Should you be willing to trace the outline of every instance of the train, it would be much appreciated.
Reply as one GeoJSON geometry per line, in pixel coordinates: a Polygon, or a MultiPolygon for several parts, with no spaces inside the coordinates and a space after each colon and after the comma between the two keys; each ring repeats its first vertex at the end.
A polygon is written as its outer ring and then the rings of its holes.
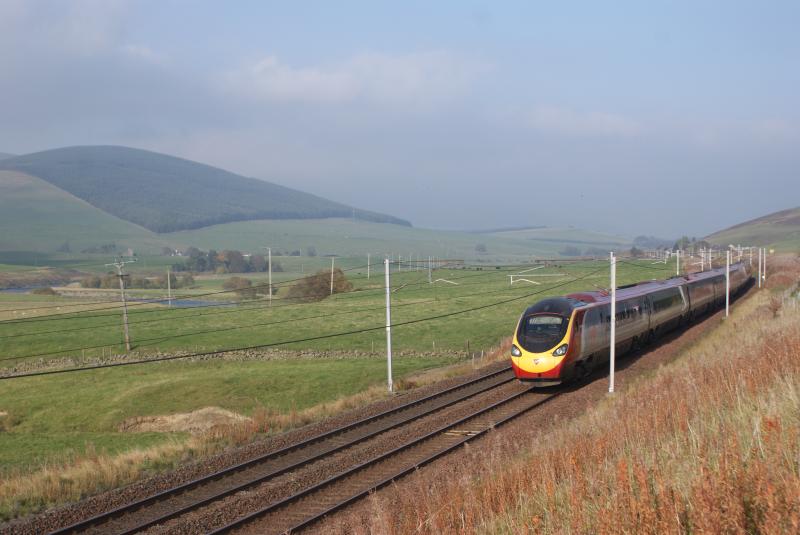
{"type": "MultiPolygon", "coordinates": [[[[512,368],[518,380],[543,387],[556,385],[588,376],[599,365],[608,361],[610,341],[610,294],[605,291],[589,291],[544,299],[527,308],[519,319],[513,338],[511,352],[512,368]]],[[[616,294],[616,353],[622,354],[634,347],[646,346],[665,333],[689,322],[725,304],[726,284],[725,267],[702,272],[660,280],[649,281],[618,287],[616,294]]],[[[730,291],[732,296],[740,292],[752,279],[744,263],[740,262],[730,265],[730,291]]]]}

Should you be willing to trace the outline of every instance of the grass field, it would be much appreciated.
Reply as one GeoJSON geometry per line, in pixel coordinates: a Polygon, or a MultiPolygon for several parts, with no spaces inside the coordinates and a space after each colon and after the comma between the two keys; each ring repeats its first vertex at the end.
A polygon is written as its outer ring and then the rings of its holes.
{"type": "MultiPolygon", "coordinates": [[[[270,309],[264,299],[235,306],[183,309],[130,307],[131,329],[136,355],[129,358],[146,358],[149,353],[238,348],[275,343],[278,353],[232,354],[229,358],[153,363],[57,375],[3,380],[0,392],[0,420],[6,430],[0,434],[0,464],[14,481],[21,481],[19,473],[37,473],[43,466],[57,466],[99,451],[112,457],[154,447],[159,452],[143,456],[150,460],[167,447],[173,461],[180,459],[192,438],[180,433],[134,433],[118,431],[119,424],[131,418],[187,412],[206,407],[218,407],[248,416],[262,409],[278,415],[314,407],[378,387],[385,382],[384,290],[380,271],[367,280],[364,268],[348,272],[356,290],[314,303],[287,302],[282,288],[270,309]],[[281,341],[318,337],[363,329],[375,329],[364,333],[286,344],[281,341]]],[[[608,285],[607,262],[589,262],[536,269],[541,286],[518,282],[510,287],[508,276],[531,266],[433,270],[431,285],[425,271],[392,271],[393,341],[395,379],[464,360],[467,343],[472,351],[491,348],[510,335],[521,310],[539,298],[608,285]],[[516,300],[495,306],[488,306],[511,298],[516,300]],[[403,325],[437,316],[445,317],[403,325]]],[[[0,373],[108,362],[109,349],[122,350],[119,309],[63,315],[20,322],[0,321],[0,373]],[[84,351],[76,348],[102,346],[84,351]]],[[[618,284],[670,275],[675,265],[654,265],[640,260],[636,265],[620,264],[618,284]]],[[[66,305],[75,299],[0,293],[0,310],[66,305]]],[[[23,505],[6,505],[6,516],[38,508],[45,501],[23,505]]],[[[40,309],[39,313],[58,314],[57,309],[40,309]]]]}
{"type": "MultiPolygon", "coordinates": [[[[134,349],[141,354],[163,351],[190,350],[202,351],[273,345],[295,350],[355,351],[379,354],[384,351],[384,296],[382,276],[378,271],[367,280],[365,269],[351,269],[347,274],[355,287],[353,292],[334,296],[315,303],[285,299],[289,282],[278,283],[278,293],[271,307],[263,297],[232,306],[180,309],[133,302],[129,307],[130,329],[134,349]],[[330,336],[363,329],[374,330],[346,336],[330,336]],[[295,340],[321,337],[321,339],[290,343],[295,340]]],[[[528,266],[485,269],[475,268],[434,270],[430,285],[425,271],[392,272],[394,340],[395,349],[409,351],[460,351],[469,345],[474,348],[488,347],[510,332],[521,310],[544,296],[607,286],[607,268],[605,262],[583,262],[536,270],[529,279],[541,285],[520,282],[510,285],[508,275],[524,270],[528,266]],[[435,320],[404,324],[507,300],[512,302],[435,320]]],[[[0,368],[60,357],[95,357],[122,350],[120,310],[118,303],[85,304],[86,300],[73,301],[86,312],[70,314],[69,298],[6,294],[0,296],[0,317],[8,321],[0,324],[0,368]]],[[[640,262],[635,266],[620,263],[618,280],[623,284],[649,278],[661,278],[668,275],[673,267],[640,262]]],[[[234,296],[226,293],[207,296],[230,301],[234,296]]],[[[277,279],[292,279],[300,274],[287,272],[277,279]]],[[[214,292],[214,285],[209,283],[201,292],[214,292]]],[[[151,295],[163,295],[163,291],[150,291],[151,295]]],[[[262,276],[255,283],[266,284],[262,276]]]]}

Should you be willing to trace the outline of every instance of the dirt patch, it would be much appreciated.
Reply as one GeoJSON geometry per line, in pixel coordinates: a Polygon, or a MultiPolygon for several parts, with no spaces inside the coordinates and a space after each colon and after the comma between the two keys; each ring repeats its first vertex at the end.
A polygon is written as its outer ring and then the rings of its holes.
{"type": "Polygon", "coordinates": [[[130,418],[122,422],[117,429],[122,432],[186,432],[196,434],[203,433],[215,427],[241,423],[250,420],[249,418],[234,412],[217,407],[206,407],[187,413],[179,413],[170,415],[144,416],[130,418]]]}

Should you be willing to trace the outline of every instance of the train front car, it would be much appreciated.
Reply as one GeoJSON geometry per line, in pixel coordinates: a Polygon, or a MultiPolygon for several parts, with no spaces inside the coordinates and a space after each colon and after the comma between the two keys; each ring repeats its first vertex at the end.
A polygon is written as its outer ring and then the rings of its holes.
{"type": "Polygon", "coordinates": [[[567,378],[571,373],[578,350],[574,327],[576,309],[587,304],[583,302],[569,297],[557,297],[543,300],[528,308],[519,320],[512,344],[512,367],[517,378],[523,381],[535,383],[539,386],[550,386],[559,384],[567,378]]]}

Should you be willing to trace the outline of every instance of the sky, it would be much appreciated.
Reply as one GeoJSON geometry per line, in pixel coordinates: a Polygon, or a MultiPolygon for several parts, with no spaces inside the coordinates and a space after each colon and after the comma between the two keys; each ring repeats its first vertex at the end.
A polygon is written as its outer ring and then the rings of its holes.
{"type": "Polygon", "coordinates": [[[547,2],[407,1],[403,2],[129,1],[1,0],[0,5],[0,151],[19,154],[72,145],[125,145],[179,156],[320,195],[344,203],[409,219],[415,226],[445,229],[480,229],[532,225],[571,226],[626,235],[699,236],[754,217],[800,204],[800,2],[683,1],[547,2]]]}

